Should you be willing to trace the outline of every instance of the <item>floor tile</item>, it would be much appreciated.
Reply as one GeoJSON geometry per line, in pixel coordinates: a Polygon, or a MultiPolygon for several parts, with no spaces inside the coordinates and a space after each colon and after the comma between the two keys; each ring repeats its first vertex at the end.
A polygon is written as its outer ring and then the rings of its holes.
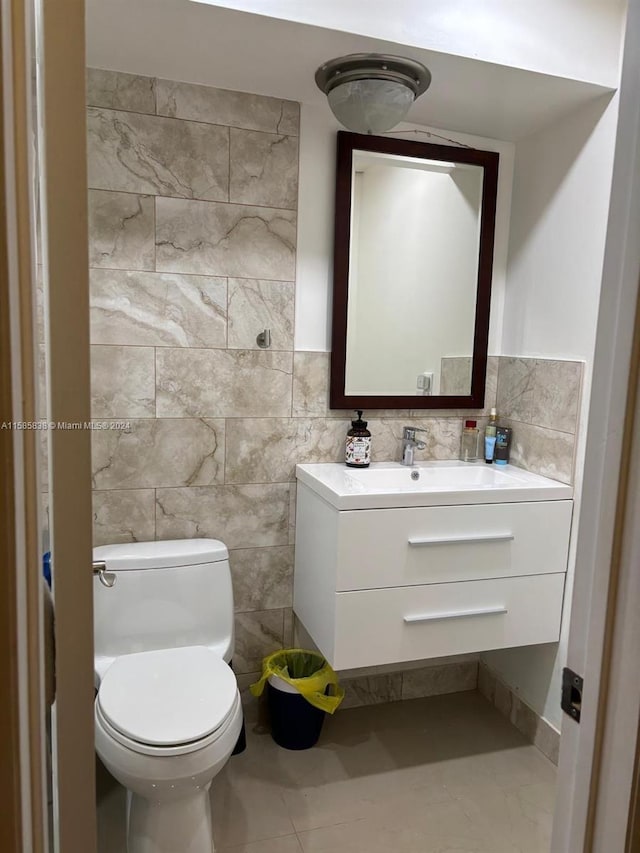
{"type": "MultiPolygon", "coordinates": [[[[273,742],[260,714],[247,724],[248,750],[232,758],[212,785],[212,808],[216,849],[225,853],[429,853],[549,853],[555,790],[556,768],[476,691],[343,710],[327,718],[317,747],[300,752],[281,749],[273,742]]],[[[99,778],[98,813],[100,832],[99,853],[124,853],[124,792],[103,770],[99,778]]]]}
{"type": "Polygon", "coordinates": [[[374,820],[361,820],[298,834],[305,853],[328,853],[333,850],[342,853],[427,853],[502,853],[518,853],[518,849],[495,838],[484,838],[476,832],[476,828],[458,802],[425,805],[416,811],[414,802],[410,812],[391,808],[387,809],[382,808],[374,820]]]}
{"type": "Polygon", "coordinates": [[[238,845],[230,847],[218,848],[219,853],[304,853],[296,834],[287,836],[264,840],[243,845],[238,845]]]}
{"type": "Polygon", "coordinates": [[[550,850],[551,834],[553,814],[535,802],[535,798],[530,798],[525,786],[495,791],[480,787],[475,792],[469,791],[464,799],[457,800],[474,827],[477,835],[507,849],[510,844],[521,853],[539,853],[550,850]]]}
{"type": "Polygon", "coordinates": [[[243,765],[247,763],[240,754],[215,779],[211,789],[211,805],[215,844],[221,848],[294,834],[294,827],[287,810],[281,790],[278,785],[269,780],[249,772],[245,774],[243,765]]]}
{"type": "Polygon", "coordinates": [[[98,837],[98,853],[125,853],[126,847],[125,812],[126,806],[126,791],[111,776],[98,759],[96,759],[97,815],[98,837]]]}

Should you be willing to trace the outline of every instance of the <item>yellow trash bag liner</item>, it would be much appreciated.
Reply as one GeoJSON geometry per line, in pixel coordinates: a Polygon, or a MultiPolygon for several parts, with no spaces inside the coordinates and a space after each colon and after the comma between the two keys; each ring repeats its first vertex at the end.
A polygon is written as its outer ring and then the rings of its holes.
{"type": "Polygon", "coordinates": [[[265,683],[270,676],[276,676],[292,686],[313,706],[332,715],[344,699],[344,689],[340,687],[336,673],[320,653],[301,649],[290,649],[277,651],[263,659],[261,679],[250,686],[251,693],[258,698],[263,692],[265,683]],[[325,694],[328,686],[330,688],[329,695],[325,694]]]}

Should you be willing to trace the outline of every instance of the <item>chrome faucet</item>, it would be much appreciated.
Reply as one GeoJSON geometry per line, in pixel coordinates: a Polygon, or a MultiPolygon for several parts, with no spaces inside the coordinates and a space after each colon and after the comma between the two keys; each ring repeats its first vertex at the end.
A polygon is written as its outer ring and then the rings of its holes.
{"type": "Polygon", "coordinates": [[[428,432],[424,429],[410,426],[405,426],[403,429],[402,443],[401,464],[407,466],[412,466],[414,463],[414,452],[416,449],[421,450],[425,448],[426,444],[416,438],[416,432],[428,432]]]}

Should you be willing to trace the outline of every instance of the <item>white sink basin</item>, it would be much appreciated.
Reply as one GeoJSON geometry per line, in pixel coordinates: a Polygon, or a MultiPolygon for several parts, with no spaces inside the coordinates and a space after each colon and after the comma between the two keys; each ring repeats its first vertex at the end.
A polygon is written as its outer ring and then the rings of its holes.
{"type": "Polygon", "coordinates": [[[572,487],[510,465],[505,466],[487,465],[483,462],[468,463],[453,461],[424,462],[408,467],[395,463],[374,463],[367,469],[353,469],[337,463],[305,464],[296,466],[297,479],[338,509],[364,509],[393,507],[516,502],[538,500],[564,500],[572,497],[572,487]]]}

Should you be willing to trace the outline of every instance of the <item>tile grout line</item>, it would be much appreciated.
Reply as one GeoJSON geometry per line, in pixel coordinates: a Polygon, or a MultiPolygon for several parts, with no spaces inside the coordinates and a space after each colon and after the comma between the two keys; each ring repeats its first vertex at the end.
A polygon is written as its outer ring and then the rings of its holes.
{"type": "Polygon", "coordinates": [[[88,191],[131,196],[146,197],[156,199],[163,199],[171,201],[192,202],[197,204],[218,205],[227,205],[237,207],[249,207],[280,212],[284,212],[297,214],[297,208],[293,208],[249,202],[236,202],[223,199],[209,199],[190,196],[167,195],[149,190],[145,191],[113,188],[109,188],[94,186],[87,186],[88,191]]]}
{"type": "MultiPolygon", "coordinates": [[[[99,271],[127,274],[131,274],[140,273],[145,275],[164,276],[187,278],[198,278],[219,279],[234,278],[243,281],[260,281],[291,285],[295,285],[295,279],[272,279],[261,277],[260,278],[243,276],[235,274],[221,273],[183,272],[168,270],[157,270],[126,267],[119,267],[97,266],[93,265],[88,268],[93,272],[99,271]]],[[[308,352],[324,352],[312,350],[308,352]]]]}
{"type": "MultiPolygon", "coordinates": [[[[157,112],[157,104],[154,112],[147,112],[140,110],[94,104],[88,101],[85,105],[87,110],[97,110],[113,112],[119,112],[153,118],[165,119],[187,123],[219,128],[228,128],[249,133],[259,133],[269,136],[286,137],[298,140],[300,135],[291,132],[283,133],[272,130],[267,130],[262,128],[248,127],[231,124],[223,124],[203,119],[188,118],[183,116],[174,116],[157,112]]],[[[218,87],[209,86],[205,88],[216,88],[218,87]]],[[[267,98],[270,96],[258,96],[267,98]]],[[[151,79],[160,79],[158,78],[148,78],[151,79]]],[[[289,103],[298,103],[294,101],[289,103]]]]}

